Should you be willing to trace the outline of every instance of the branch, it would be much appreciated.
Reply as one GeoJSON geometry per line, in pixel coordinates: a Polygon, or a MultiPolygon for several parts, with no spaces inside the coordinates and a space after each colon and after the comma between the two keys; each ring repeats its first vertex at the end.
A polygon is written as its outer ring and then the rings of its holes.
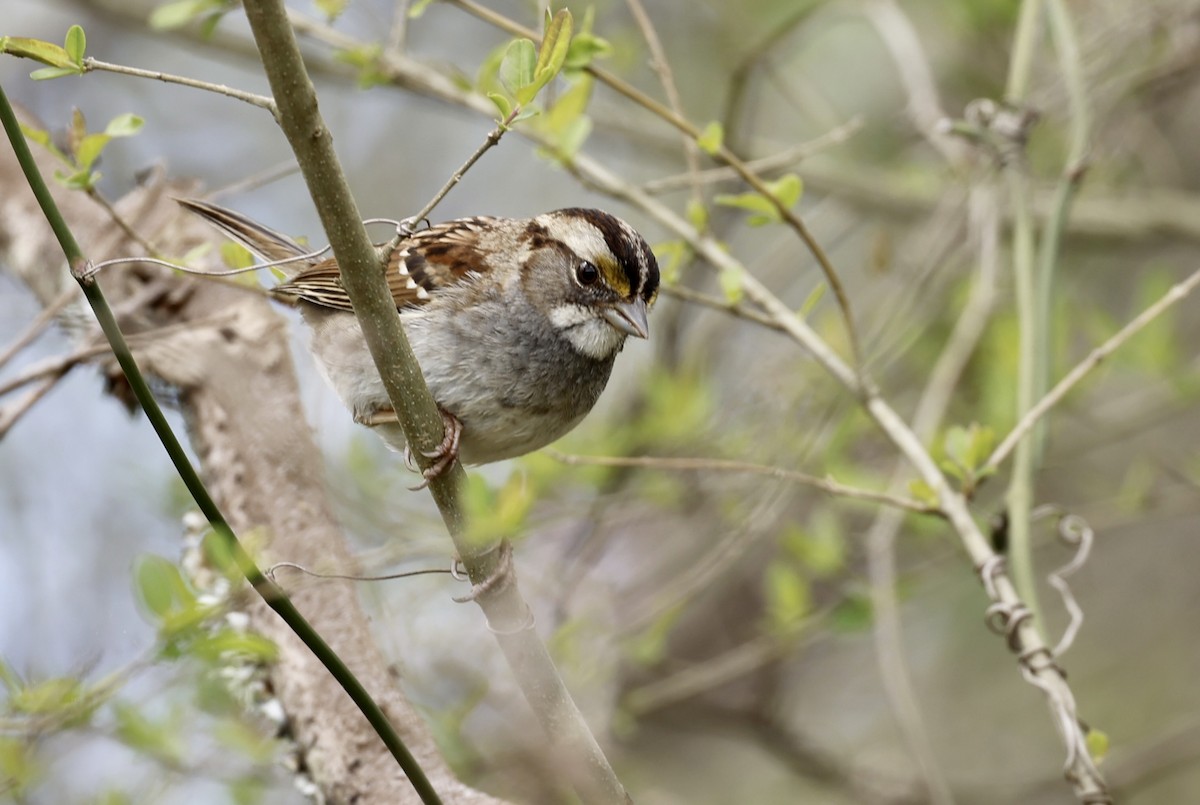
{"type": "MultiPolygon", "coordinates": [[[[279,109],[279,123],[292,147],[341,270],[343,282],[412,453],[423,469],[432,463],[428,455],[442,442],[443,422],[402,329],[397,310],[332,145],[332,140],[317,108],[317,100],[282,0],[264,0],[246,5],[246,13],[279,109]]],[[[532,624],[529,609],[516,586],[507,543],[482,549],[465,539],[465,521],[458,494],[466,474],[457,463],[428,484],[474,586],[474,598],[483,609],[518,682],[547,733],[554,751],[566,760],[565,771],[582,799],[588,802],[624,803],[627,795],[562,682],[532,624]]]]}
{"type": "Polygon", "coordinates": [[[1099,364],[1167,310],[1193,292],[1200,283],[1200,269],[1170,288],[1163,296],[1090,353],[1056,384],[1054,388],[1029,409],[1013,429],[996,448],[981,469],[981,474],[994,470],[1005,460],[1019,442],[1049,410],[1055,406],[1099,364]]]}
{"type": "Polygon", "coordinates": [[[569,465],[640,468],[698,472],[743,473],[769,477],[815,488],[834,496],[886,505],[905,511],[921,514],[939,514],[938,509],[918,501],[886,493],[844,485],[828,477],[823,478],[792,470],[742,461],[706,458],[640,456],[636,457],[590,456],[563,453],[549,448],[545,454],[556,460],[569,465]]]}
{"type": "Polygon", "coordinates": [[[279,116],[274,101],[268,97],[240,90],[223,85],[166,73],[104,62],[87,56],[83,61],[84,72],[95,71],[104,71],[141,78],[145,78],[207,91],[223,95],[269,111],[274,117],[279,116]]]}

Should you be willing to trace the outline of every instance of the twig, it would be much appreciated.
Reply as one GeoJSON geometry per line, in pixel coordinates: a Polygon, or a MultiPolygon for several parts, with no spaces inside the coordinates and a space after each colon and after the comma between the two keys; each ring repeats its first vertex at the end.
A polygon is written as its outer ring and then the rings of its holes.
{"type": "Polygon", "coordinates": [[[781,327],[774,319],[736,302],[731,302],[726,298],[709,295],[681,285],[661,286],[660,292],[664,295],[677,298],[683,301],[707,307],[747,320],[776,331],[782,331],[781,327]]]}
{"type": "Polygon", "coordinates": [[[0,440],[2,440],[15,423],[26,413],[47,393],[53,388],[62,377],[64,373],[59,373],[50,376],[20,399],[0,410],[0,440]]]}
{"type": "Polygon", "coordinates": [[[965,144],[938,131],[938,123],[945,118],[930,64],[911,21],[894,0],[872,0],[863,6],[863,13],[875,28],[890,53],[908,99],[906,110],[915,130],[953,166],[962,162],[966,148],[965,144]]]}
{"type": "Polygon", "coordinates": [[[58,314],[64,310],[70,302],[78,297],[79,293],[76,287],[68,285],[50,304],[43,308],[17,337],[0,355],[0,368],[4,367],[14,356],[31,343],[45,330],[58,314]]]}
{"type": "Polygon", "coordinates": [[[131,240],[139,245],[149,254],[155,254],[159,253],[158,249],[147,239],[134,229],[130,224],[95,187],[88,189],[88,196],[104,210],[123,233],[131,240]]]}
{"type": "Polygon", "coordinates": [[[1030,408],[984,463],[981,472],[993,471],[1005,460],[1019,442],[1047,412],[1057,404],[1100,363],[1168,309],[1186,297],[1200,285],[1200,269],[1186,279],[1170,288],[1164,295],[1095,349],[1060,380],[1055,387],[1030,408]]]}
{"type": "MultiPolygon", "coordinates": [[[[681,118],[685,117],[683,107],[668,59],[654,26],[641,1],[642,0],[626,0],[627,5],[645,40],[650,53],[650,63],[657,76],[666,96],[671,110],[681,118]]],[[[700,168],[699,150],[695,138],[685,135],[682,139],[684,156],[687,166],[688,185],[691,191],[691,199],[694,204],[703,204],[703,195],[699,178],[700,168]]]]}
{"type": "MultiPolygon", "coordinates": [[[[846,141],[863,127],[862,117],[855,117],[820,136],[769,156],[747,161],[747,167],[759,174],[770,173],[802,161],[835,145],[846,141]]],[[[740,179],[737,171],[729,167],[719,167],[700,171],[697,175],[689,173],[665,177],[643,183],[640,189],[651,195],[658,195],[689,187],[694,180],[706,184],[740,179]]]]}
{"type": "Polygon", "coordinates": [[[420,211],[411,218],[418,222],[426,218],[445,197],[462,179],[468,170],[489,150],[498,144],[503,135],[511,126],[521,112],[521,108],[518,104],[504,120],[488,133],[484,141],[451,176],[443,186],[420,211]]]}
{"type": "MultiPolygon", "coordinates": [[[[1063,0],[1045,0],[1051,38],[1067,91],[1070,129],[1069,149],[1062,172],[1055,189],[1053,205],[1041,235],[1036,295],[1036,361],[1034,381],[1034,397],[1041,397],[1047,390],[1051,373],[1051,315],[1053,308],[1054,285],[1061,241],[1075,198],[1084,178],[1088,156],[1091,121],[1091,114],[1083,72],[1082,58],[1072,22],[1063,0]]],[[[1035,430],[1033,438],[1035,455],[1039,461],[1044,449],[1044,422],[1035,430]]]]}
{"type": "Polygon", "coordinates": [[[244,178],[215,189],[206,194],[209,200],[213,200],[227,196],[247,192],[298,172],[299,168],[294,159],[289,159],[261,170],[244,178]]]}
{"type": "Polygon", "coordinates": [[[778,506],[787,499],[787,493],[779,488],[772,494],[762,496],[745,516],[740,518],[736,528],[721,529],[719,540],[657,588],[652,599],[634,610],[621,624],[615,636],[618,640],[636,636],[665,617],[669,617],[706,590],[711,590],[721,577],[737,566],[738,560],[751,552],[756,541],[775,534],[771,524],[777,521],[778,506]]]}
{"type": "Polygon", "coordinates": [[[404,52],[406,43],[411,0],[395,0],[391,27],[390,27],[385,47],[388,52],[399,54],[404,52]]]}
{"type": "MultiPolygon", "coordinates": [[[[631,690],[622,701],[623,709],[631,715],[640,716],[696,696],[744,676],[795,651],[797,640],[771,635],[764,635],[754,638],[704,662],[687,667],[669,676],[631,690]]],[[[802,631],[814,619],[796,626],[797,631],[802,631]]]]}
{"type": "Polygon", "coordinates": [[[906,511],[923,514],[939,514],[938,509],[927,504],[894,495],[844,485],[828,477],[823,478],[792,470],[736,460],[701,458],[641,456],[637,457],[591,456],[564,453],[548,448],[545,453],[556,460],[569,465],[616,467],[629,467],[696,472],[748,473],[796,483],[818,489],[831,495],[887,505],[906,511]]]}
{"type": "Polygon", "coordinates": [[[1034,54],[1040,35],[1041,0],[1024,0],[1021,4],[1015,33],[1006,84],[1005,100],[1015,105],[1024,101],[1028,94],[1034,54]]]}
{"type": "Polygon", "coordinates": [[[136,77],[151,79],[216,93],[247,103],[266,110],[277,118],[278,114],[274,100],[269,97],[232,88],[228,86],[161,72],[108,63],[87,56],[83,61],[84,72],[97,70],[111,72],[136,77]]]}
{"type": "Polygon", "coordinates": [[[110,351],[106,344],[80,348],[66,355],[45,359],[27,368],[17,375],[0,384],[0,397],[29,384],[50,377],[61,375],[80,363],[110,351]]]}

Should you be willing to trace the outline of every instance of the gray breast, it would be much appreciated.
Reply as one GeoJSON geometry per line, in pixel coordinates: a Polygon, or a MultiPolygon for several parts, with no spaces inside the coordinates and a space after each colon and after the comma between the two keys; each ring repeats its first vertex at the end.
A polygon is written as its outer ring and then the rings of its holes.
{"type": "Polygon", "coordinates": [[[484,463],[527,453],[552,442],[574,427],[591,409],[609,380],[615,355],[599,361],[580,354],[537,312],[495,297],[448,317],[424,315],[406,316],[406,329],[433,395],[441,406],[459,418],[464,427],[461,456],[468,463],[484,463]]]}

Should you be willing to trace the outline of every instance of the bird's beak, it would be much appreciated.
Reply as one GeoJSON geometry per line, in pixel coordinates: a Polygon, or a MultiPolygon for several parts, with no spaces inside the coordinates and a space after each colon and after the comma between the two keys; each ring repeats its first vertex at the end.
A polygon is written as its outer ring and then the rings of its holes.
{"type": "Polygon", "coordinates": [[[639,297],[632,302],[624,301],[618,303],[604,311],[603,315],[607,322],[616,329],[628,335],[646,339],[649,333],[647,304],[643,298],[639,297]]]}

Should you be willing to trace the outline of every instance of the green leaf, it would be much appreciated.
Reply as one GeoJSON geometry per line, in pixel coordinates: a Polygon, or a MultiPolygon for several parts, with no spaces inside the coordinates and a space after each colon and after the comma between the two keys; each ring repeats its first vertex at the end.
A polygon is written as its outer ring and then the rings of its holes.
{"type": "Polygon", "coordinates": [[[467,538],[473,545],[482,546],[502,538],[512,538],[518,535],[534,502],[534,496],[522,472],[512,472],[502,487],[494,488],[484,480],[472,478],[464,489],[464,506],[468,514],[467,538]]]}
{"type": "Polygon", "coordinates": [[[685,608],[682,603],[667,609],[643,630],[632,638],[626,645],[626,652],[630,660],[635,664],[642,667],[653,667],[666,658],[669,638],[685,608]]]}
{"type": "Polygon", "coordinates": [[[801,179],[795,174],[788,174],[773,181],[767,182],[766,185],[771,194],[775,196],[785,208],[790,209],[798,202],[802,194],[803,186],[801,179]]]}
{"type": "Polygon", "coordinates": [[[166,30],[180,28],[211,12],[216,11],[218,17],[227,7],[225,0],[178,0],[158,7],[152,12],[149,18],[149,23],[152,28],[159,30],[166,30]]]}
{"type": "Polygon", "coordinates": [[[435,0],[415,0],[410,6],[408,12],[408,16],[414,19],[422,16],[425,11],[435,0]]]}
{"type": "Polygon", "coordinates": [[[386,75],[380,67],[380,61],[383,50],[381,45],[373,43],[359,46],[336,50],[333,58],[356,67],[357,73],[357,83],[362,90],[384,83],[388,80],[386,75]]]}
{"type": "Polygon", "coordinates": [[[233,750],[240,756],[250,758],[253,762],[263,764],[268,762],[274,757],[278,744],[273,740],[264,736],[260,730],[253,728],[237,718],[226,718],[217,723],[212,732],[214,738],[222,745],[233,750]]]}
{"type": "Polygon", "coordinates": [[[669,286],[675,285],[679,280],[682,265],[684,260],[691,255],[691,249],[685,241],[679,240],[657,243],[653,248],[659,264],[661,281],[664,285],[669,286]]]}
{"type": "Polygon", "coordinates": [[[30,72],[30,78],[34,80],[47,80],[67,76],[80,74],[80,70],[74,67],[46,67],[30,72]]]}
{"type": "Polygon", "coordinates": [[[125,113],[111,120],[106,127],[104,133],[110,137],[126,137],[135,135],[141,130],[144,124],[144,119],[136,114],[129,113],[125,113]]]}
{"type": "Polygon", "coordinates": [[[93,133],[85,136],[76,146],[74,152],[77,165],[82,169],[89,170],[111,138],[107,134],[99,133],[93,133]]]}
{"type": "Polygon", "coordinates": [[[967,428],[956,426],[949,428],[943,439],[943,451],[945,458],[940,464],[944,471],[957,478],[969,487],[974,487],[980,476],[980,469],[990,454],[995,444],[995,434],[992,428],[973,423],[967,428]]]}
{"type": "Polygon", "coordinates": [[[162,620],[171,613],[183,607],[190,607],[195,601],[195,596],[184,580],[177,567],[165,558],[153,555],[144,555],[136,561],[134,571],[135,589],[139,602],[149,614],[157,620],[162,620]]]}
{"type": "Polygon", "coordinates": [[[28,58],[53,67],[71,69],[71,73],[75,74],[79,72],[78,67],[67,50],[55,44],[37,39],[6,36],[0,38],[0,52],[22,58],[28,58]]]}
{"type": "Polygon", "coordinates": [[[723,143],[724,131],[722,124],[717,121],[711,121],[704,129],[696,141],[699,148],[709,155],[714,155],[719,151],[723,143]]]}
{"type": "MultiPolygon", "coordinates": [[[[748,192],[740,194],[724,194],[716,196],[715,203],[742,209],[752,213],[746,221],[751,226],[760,226],[781,221],[782,215],[774,203],[768,198],[756,192],[748,192]]],[[[800,198],[802,191],[802,183],[799,177],[794,174],[789,174],[766,184],[767,190],[775,197],[783,208],[790,209],[800,198]]]]}
{"type": "Polygon", "coordinates": [[[1110,741],[1109,737],[1105,732],[1095,729],[1089,729],[1086,734],[1085,741],[1089,754],[1094,761],[1099,762],[1103,760],[1108,754],[1110,747],[1110,741]]]}
{"type": "Polygon", "coordinates": [[[201,636],[192,643],[192,653],[201,659],[213,662],[226,660],[233,656],[247,657],[253,660],[271,662],[278,656],[278,649],[275,643],[266,637],[254,633],[237,631],[231,628],[224,628],[213,634],[201,636]]]}
{"type": "MultiPolygon", "coordinates": [[[[572,73],[583,70],[591,64],[594,60],[608,57],[613,51],[613,46],[607,40],[589,33],[580,33],[572,38],[562,67],[563,71],[572,73]]],[[[593,9],[589,8],[589,12],[593,9]]]]}
{"type": "Polygon", "coordinates": [[[590,76],[583,76],[562,93],[551,108],[546,113],[542,121],[542,129],[549,134],[560,134],[585,115],[591,98],[591,93],[594,82],[590,76]]]}
{"type": "Polygon", "coordinates": [[[20,801],[42,773],[41,765],[35,755],[33,746],[25,741],[0,735],[0,782],[4,787],[4,792],[15,801],[20,801]]]}
{"type": "Polygon", "coordinates": [[[519,93],[533,82],[535,66],[537,62],[537,53],[534,45],[529,39],[515,39],[507,46],[499,71],[499,77],[502,84],[512,97],[519,98],[519,93]]]}
{"type": "Polygon", "coordinates": [[[908,487],[910,493],[917,501],[927,505],[935,507],[940,504],[939,496],[935,490],[927,483],[921,479],[915,479],[909,482],[908,487]]]}
{"type": "Polygon", "coordinates": [[[21,122],[20,127],[22,132],[27,139],[39,145],[54,150],[60,157],[64,156],[53,146],[50,133],[45,130],[39,129],[21,122]]]}
{"type": "Polygon", "coordinates": [[[511,102],[508,97],[501,93],[493,92],[486,95],[492,101],[499,111],[501,121],[508,119],[512,111],[513,107],[511,102]]]}
{"type": "Polygon", "coordinates": [[[515,124],[517,122],[534,117],[540,113],[538,109],[530,107],[520,108],[520,111],[512,118],[511,123],[515,124]]]}
{"type": "Polygon", "coordinates": [[[220,253],[223,263],[231,269],[239,269],[248,268],[254,265],[256,261],[253,253],[239,243],[232,241],[225,241],[220,248],[220,253]]]}
{"type": "Polygon", "coordinates": [[[585,75],[569,87],[566,92],[562,93],[554,104],[540,119],[537,127],[554,145],[552,152],[554,156],[560,159],[569,159],[575,155],[592,131],[592,123],[585,113],[590,101],[593,82],[590,76],[585,75]]]}
{"type": "Polygon", "coordinates": [[[767,613],[770,626],[777,631],[786,633],[794,630],[812,610],[811,590],[809,583],[790,562],[776,560],[768,564],[764,577],[767,613]]]}
{"type": "Polygon", "coordinates": [[[799,561],[815,578],[826,578],[839,572],[846,566],[847,548],[840,522],[835,514],[827,509],[820,509],[811,520],[807,529],[796,525],[788,526],[781,538],[781,546],[799,561]]]}
{"type": "Polygon", "coordinates": [[[532,83],[516,96],[521,104],[527,104],[532,101],[539,91],[559,74],[567,55],[571,37],[573,21],[570,11],[566,7],[555,14],[547,23],[535,65],[532,83]]]}
{"type": "Polygon", "coordinates": [[[68,677],[56,677],[23,687],[9,698],[8,705],[15,712],[40,715],[64,713],[81,699],[83,688],[79,680],[68,677]]]}
{"type": "Polygon", "coordinates": [[[168,721],[156,721],[147,717],[136,707],[130,704],[118,702],[113,705],[116,737],[127,746],[150,757],[162,760],[172,765],[181,764],[185,757],[186,747],[179,726],[168,721]]]}
{"type": "Polygon", "coordinates": [[[580,117],[568,125],[558,138],[557,146],[558,156],[565,160],[570,160],[580,149],[589,136],[593,128],[593,121],[588,117],[580,117]]]}
{"type": "Polygon", "coordinates": [[[722,269],[718,275],[718,279],[721,290],[727,301],[731,304],[738,304],[744,297],[744,292],[742,276],[740,271],[735,269],[722,269]]]}
{"type": "Polygon", "coordinates": [[[348,4],[348,0],[313,0],[316,6],[326,17],[328,21],[332,21],[342,14],[348,4]]]}
{"type": "Polygon", "coordinates": [[[703,232],[708,229],[709,217],[709,213],[708,209],[702,201],[698,199],[692,199],[688,201],[685,212],[685,216],[689,223],[699,232],[703,232]]]}
{"type": "Polygon", "coordinates": [[[869,627],[873,618],[873,611],[869,594],[862,591],[852,591],[840,602],[835,606],[831,614],[831,626],[838,631],[847,632],[859,632],[869,627]]]}
{"type": "Polygon", "coordinates": [[[823,297],[827,289],[827,285],[823,282],[816,285],[806,298],[797,312],[797,316],[802,319],[808,316],[823,297]]]}
{"type": "Polygon", "coordinates": [[[64,48],[68,56],[73,64],[81,69],[86,47],[86,36],[82,27],[78,25],[72,25],[68,30],[65,39],[64,48]]]}

